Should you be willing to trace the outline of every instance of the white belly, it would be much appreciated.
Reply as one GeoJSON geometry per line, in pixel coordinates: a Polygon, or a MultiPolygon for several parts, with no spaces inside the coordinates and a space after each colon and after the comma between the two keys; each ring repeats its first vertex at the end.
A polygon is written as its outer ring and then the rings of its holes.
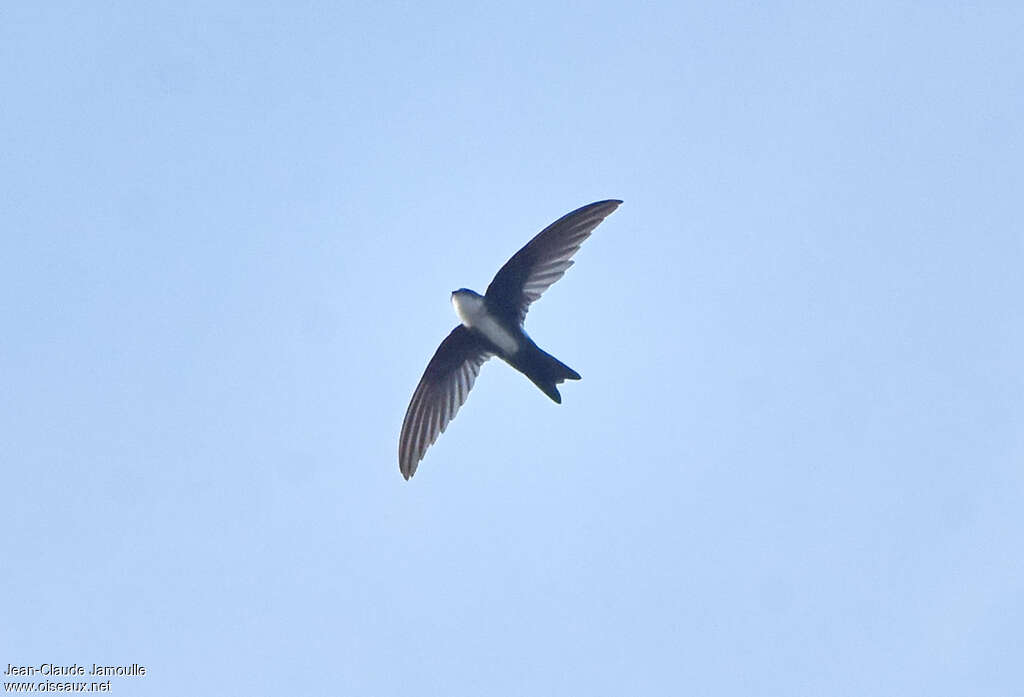
{"type": "Polygon", "coordinates": [[[518,350],[519,344],[515,337],[501,326],[490,316],[485,315],[477,318],[471,327],[477,330],[489,340],[508,354],[515,354],[518,350]]]}

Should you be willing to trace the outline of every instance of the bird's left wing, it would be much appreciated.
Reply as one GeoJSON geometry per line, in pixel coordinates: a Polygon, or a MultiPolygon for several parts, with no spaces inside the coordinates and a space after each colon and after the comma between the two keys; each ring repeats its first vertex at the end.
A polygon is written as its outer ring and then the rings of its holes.
{"type": "Polygon", "coordinates": [[[429,363],[414,393],[404,419],[399,442],[399,458],[400,470],[405,479],[409,479],[415,472],[426,451],[446,428],[466,399],[483,363],[493,355],[486,345],[461,323],[442,342],[429,363]]]}
{"type": "Polygon", "coordinates": [[[543,230],[506,262],[496,275],[487,289],[485,296],[489,308],[509,321],[521,325],[531,303],[540,297],[543,292],[564,275],[565,271],[573,264],[572,257],[595,228],[623,202],[619,200],[606,200],[589,204],[567,214],[543,230]]]}

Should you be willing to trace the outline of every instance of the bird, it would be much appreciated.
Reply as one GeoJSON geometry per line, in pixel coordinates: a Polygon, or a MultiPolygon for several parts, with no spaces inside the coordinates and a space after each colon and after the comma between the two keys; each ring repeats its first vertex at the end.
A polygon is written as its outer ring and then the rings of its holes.
{"type": "Polygon", "coordinates": [[[556,386],[567,380],[579,380],[581,375],[537,346],[524,329],[524,321],[530,306],[573,265],[572,257],[596,227],[622,204],[622,200],[608,199],[585,205],[563,216],[537,234],[499,269],[483,295],[464,287],[452,292],[451,301],[460,322],[441,343],[425,369],[406,411],[399,438],[399,469],[406,481],[414,475],[427,450],[447,427],[465,401],[483,364],[495,355],[531,380],[549,398],[560,405],[562,398],[556,386]]]}

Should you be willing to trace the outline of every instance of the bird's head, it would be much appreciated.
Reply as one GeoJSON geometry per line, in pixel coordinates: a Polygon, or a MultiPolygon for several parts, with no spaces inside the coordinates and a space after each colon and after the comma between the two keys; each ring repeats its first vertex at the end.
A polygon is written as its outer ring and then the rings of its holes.
{"type": "Polygon", "coordinates": [[[451,301],[457,314],[466,326],[470,326],[474,318],[480,315],[483,309],[484,301],[484,297],[473,291],[465,288],[461,288],[451,293],[451,301]]]}

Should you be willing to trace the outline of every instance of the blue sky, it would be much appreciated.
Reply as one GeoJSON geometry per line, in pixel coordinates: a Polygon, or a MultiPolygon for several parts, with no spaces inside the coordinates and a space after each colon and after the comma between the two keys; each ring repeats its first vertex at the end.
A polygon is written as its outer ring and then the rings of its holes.
{"type": "Polygon", "coordinates": [[[502,695],[1018,695],[1024,692],[1024,372],[1024,180],[1024,9],[1014,3],[728,3],[11,3],[0,12],[0,189],[0,317],[3,570],[0,663],[143,663],[147,677],[113,680],[117,694],[502,695]],[[537,231],[565,212],[603,197],[626,201],[582,247],[575,266],[531,310],[526,327],[539,344],[580,372],[557,406],[500,361],[486,364],[465,407],[407,483],[397,471],[397,437],[409,398],[436,345],[456,323],[448,292],[462,286],[483,290],[498,267],[537,231]]]}

